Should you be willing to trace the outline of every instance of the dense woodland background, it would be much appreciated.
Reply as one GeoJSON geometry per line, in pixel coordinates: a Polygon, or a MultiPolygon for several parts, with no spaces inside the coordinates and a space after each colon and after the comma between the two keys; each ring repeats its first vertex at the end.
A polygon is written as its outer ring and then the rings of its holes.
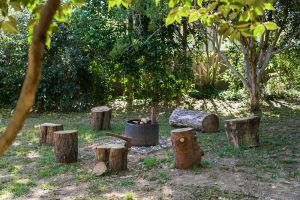
{"type": "MultiPolygon", "coordinates": [[[[71,17],[65,22],[57,22],[57,27],[53,25],[52,30],[59,30],[53,33],[50,46],[46,51],[43,67],[43,75],[36,99],[35,108],[40,111],[46,110],[73,111],[85,110],[93,105],[107,103],[116,98],[121,98],[127,101],[130,107],[134,99],[142,100],[147,104],[156,104],[161,103],[165,105],[178,102],[186,95],[196,98],[219,98],[227,100],[245,100],[249,99],[241,81],[235,77],[225,64],[221,62],[217,55],[213,50],[206,36],[201,33],[196,25],[189,24],[183,19],[181,24],[166,26],[164,20],[169,11],[167,3],[156,6],[154,1],[138,1],[130,9],[118,8],[109,11],[106,0],[91,0],[81,7],[74,10],[71,17]]],[[[294,32],[299,29],[299,2],[295,0],[283,4],[281,0],[276,4],[278,12],[284,12],[284,9],[288,9],[288,15],[280,15],[278,24],[284,23],[286,27],[284,33],[280,36],[279,45],[284,46],[291,40],[295,41],[292,47],[278,54],[272,58],[260,85],[263,99],[286,98],[299,99],[300,93],[300,51],[299,34],[296,38],[292,37],[294,32]]],[[[0,34],[0,106],[15,106],[24,79],[28,61],[28,35],[27,26],[31,14],[24,12],[15,14],[19,24],[20,34],[0,34]]],[[[225,41],[222,49],[234,64],[237,70],[244,74],[243,68],[244,60],[241,52],[233,45],[225,41]]]]}

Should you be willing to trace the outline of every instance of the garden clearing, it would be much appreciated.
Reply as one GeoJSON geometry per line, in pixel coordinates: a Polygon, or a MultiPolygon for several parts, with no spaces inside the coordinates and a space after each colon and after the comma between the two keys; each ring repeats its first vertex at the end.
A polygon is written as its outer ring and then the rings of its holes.
{"type": "MultiPolygon", "coordinates": [[[[228,146],[224,126],[224,120],[247,115],[243,106],[237,103],[225,103],[220,101],[208,100],[205,102],[201,101],[193,105],[194,108],[212,112],[217,114],[221,119],[220,131],[216,133],[197,133],[198,140],[205,153],[200,167],[196,167],[191,170],[179,170],[174,168],[173,149],[167,148],[148,154],[140,154],[136,152],[129,152],[128,163],[129,170],[116,175],[110,174],[99,177],[93,176],[92,171],[95,164],[94,147],[114,139],[104,136],[105,131],[95,132],[90,129],[90,113],[71,113],[67,114],[51,113],[31,113],[22,132],[17,138],[13,145],[0,160],[0,199],[154,199],[276,199],[295,200],[300,199],[300,106],[295,103],[289,103],[282,101],[273,101],[264,104],[260,128],[260,146],[256,148],[236,149],[228,146]],[[39,130],[38,125],[45,122],[58,123],[64,124],[65,129],[78,129],[79,137],[79,163],[64,165],[55,163],[53,147],[39,146],[39,130]]],[[[125,120],[147,114],[145,112],[119,110],[113,111],[112,124],[112,133],[123,133],[125,120]]],[[[173,110],[170,109],[159,109],[160,136],[168,139],[172,128],[168,124],[168,118],[173,110]]],[[[8,112],[3,109],[0,121],[0,132],[4,131],[5,126],[8,121],[8,112]]]]}

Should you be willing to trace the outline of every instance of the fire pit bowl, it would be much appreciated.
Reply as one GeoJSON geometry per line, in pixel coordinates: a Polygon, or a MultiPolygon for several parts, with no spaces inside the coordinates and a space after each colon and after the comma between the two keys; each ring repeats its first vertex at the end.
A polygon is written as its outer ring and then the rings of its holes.
{"type": "Polygon", "coordinates": [[[157,123],[153,124],[149,123],[145,124],[138,124],[134,122],[138,121],[140,120],[134,119],[133,120],[129,120],[125,122],[125,135],[132,137],[132,145],[135,146],[153,146],[158,145],[159,141],[159,124],[157,123]]]}

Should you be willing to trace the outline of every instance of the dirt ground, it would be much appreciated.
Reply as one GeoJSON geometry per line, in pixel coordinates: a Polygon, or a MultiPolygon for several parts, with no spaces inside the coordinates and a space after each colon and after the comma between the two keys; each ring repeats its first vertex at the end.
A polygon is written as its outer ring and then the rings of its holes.
{"type": "MultiPolygon", "coordinates": [[[[270,105],[265,105],[260,126],[260,146],[255,148],[241,149],[232,148],[228,146],[225,131],[222,124],[224,119],[248,115],[242,108],[238,108],[233,112],[233,107],[239,107],[234,104],[229,108],[232,112],[226,114],[221,106],[218,111],[211,106],[207,106],[207,110],[218,114],[221,120],[221,127],[219,132],[207,134],[197,132],[198,140],[205,153],[201,165],[190,170],[181,170],[175,169],[173,152],[170,147],[159,150],[149,154],[143,154],[129,151],[128,162],[128,170],[117,174],[108,173],[104,176],[97,177],[92,174],[92,169],[95,164],[94,147],[113,139],[104,135],[105,132],[93,132],[89,126],[89,113],[73,113],[69,114],[49,113],[40,114],[35,113],[30,116],[22,132],[18,137],[12,148],[0,159],[0,199],[156,199],[176,199],[180,200],[199,199],[269,199],[296,200],[300,199],[300,105],[283,102],[279,104],[275,102],[270,105]],[[64,165],[55,163],[52,147],[38,146],[39,134],[38,124],[45,122],[63,123],[66,129],[75,129],[79,131],[79,163],[64,165]]],[[[114,112],[112,122],[112,132],[121,133],[124,128],[124,121],[142,113],[137,111],[125,112],[121,111],[114,112]]],[[[159,119],[161,137],[168,140],[171,128],[168,124],[168,118],[172,109],[160,109],[159,119]]],[[[0,131],[4,131],[8,118],[4,113],[0,125],[0,131]]]]}

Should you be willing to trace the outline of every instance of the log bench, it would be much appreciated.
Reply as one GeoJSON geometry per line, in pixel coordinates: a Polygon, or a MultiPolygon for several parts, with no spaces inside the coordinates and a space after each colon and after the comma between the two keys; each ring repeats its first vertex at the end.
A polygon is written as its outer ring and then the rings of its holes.
{"type": "Polygon", "coordinates": [[[253,117],[249,117],[239,118],[235,119],[225,120],[224,124],[225,126],[228,142],[229,145],[236,147],[254,147],[259,145],[259,129],[260,117],[256,116],[251,116],[253,117]]]}
{"type": "Polygon", "coordinates": [[[202,112],[198,111],[181,109],[175,109],[172,113],[169,119],[169,124],[176,127],[190,127],[194,129],[195,130],[205,132],[215,132],[219,130],[219,121],[218,117],[214,114],[206,112],[202,112]]]}

